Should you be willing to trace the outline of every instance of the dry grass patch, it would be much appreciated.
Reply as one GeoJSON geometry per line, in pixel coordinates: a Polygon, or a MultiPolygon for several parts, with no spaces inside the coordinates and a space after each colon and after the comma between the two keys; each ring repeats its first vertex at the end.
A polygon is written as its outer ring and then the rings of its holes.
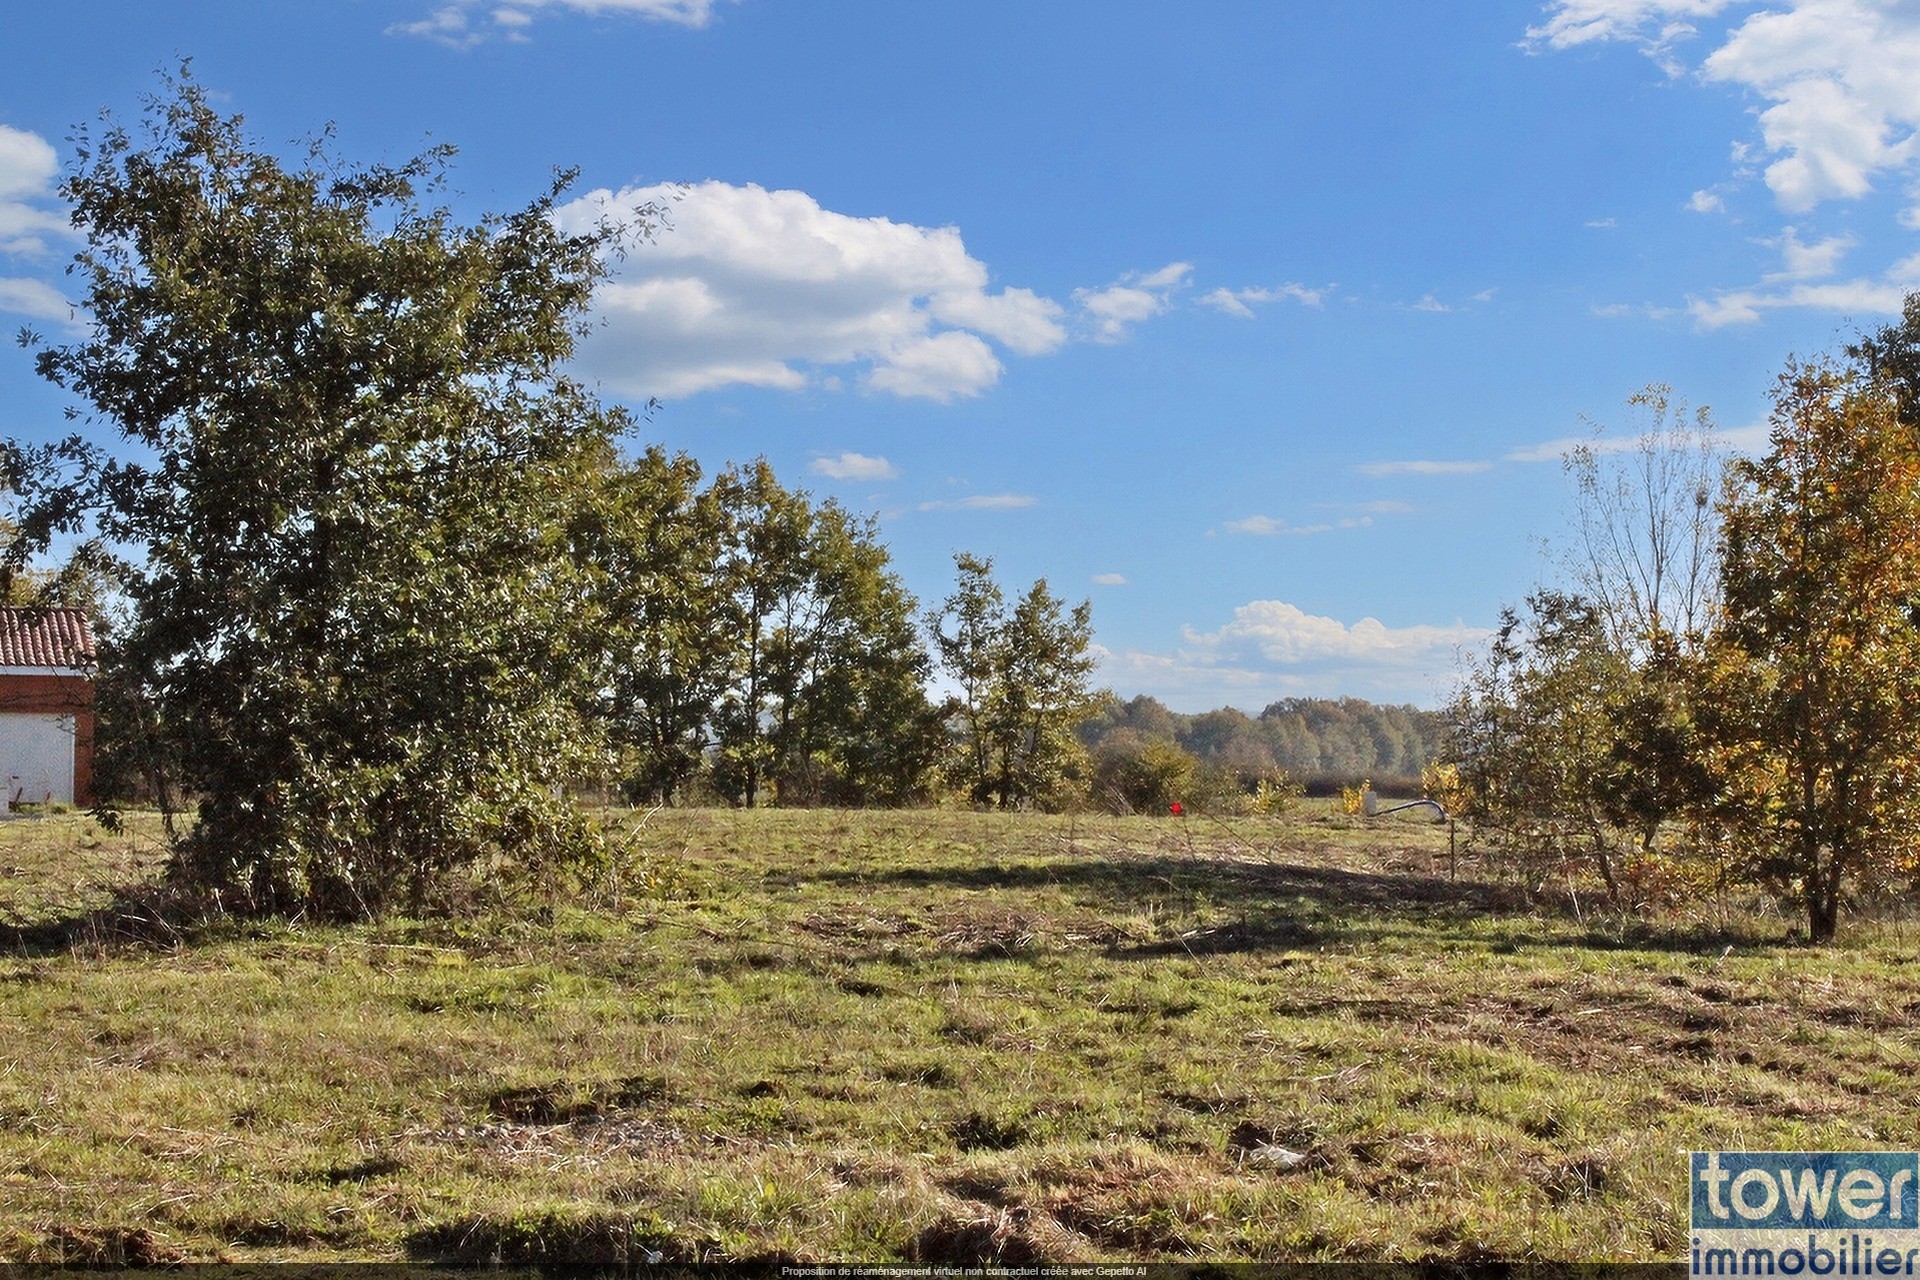
{"type": "Polygon", "coordinates": [[[510,1265],[906,1258],[964,1264],[1110,1259],[1296,1260],[1675,1259],[1684,1241],[1682,1148],[1883,1146],[1920,1126],[1910,1082],[1919,1066],[1920,947],[1895,924],[1822,952],[1780,944],[1781,924],[1761,915],[1727,931],[1691,922],[1600,918],[1474,875],[1445,878],[1445,832],[1390,819],[1163,820],[930,813],[686,812],[612,816],[623,858],[580,902],[458,920],[341,928],[229,923],[102,941],[99,906],[153,869],[137,842],[89,849],[84,820],[0,825],[0,860],[24,870],[1,886],[17,916],[0,951],[0,1261],[415,1259],[510,1265]]]}

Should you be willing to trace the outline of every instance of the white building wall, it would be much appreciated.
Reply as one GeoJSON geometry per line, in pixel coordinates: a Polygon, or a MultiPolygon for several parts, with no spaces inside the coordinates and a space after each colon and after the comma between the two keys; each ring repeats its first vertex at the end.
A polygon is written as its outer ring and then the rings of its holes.
{"type": "Polygon", "coordinates": [[[74,800],[74,769],[75,723],[72,717],[48,713],[0,712],[0,782],[8,787],[8,796],[28,803],[48,799],[71,804],[74,800]]]}

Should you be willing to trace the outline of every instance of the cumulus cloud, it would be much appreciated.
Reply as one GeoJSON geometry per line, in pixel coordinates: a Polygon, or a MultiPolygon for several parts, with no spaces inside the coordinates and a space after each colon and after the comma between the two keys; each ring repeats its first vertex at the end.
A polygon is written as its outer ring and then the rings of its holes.
{"type": "Polygon", "coordinates": [[[1381,476],[1404,474],[1423,475],[1460,475],[1477,473],[1491,469],[1491,462],[1480,460],[1395,460],[1361,464],[1354,469],[1364,475],[1381,476]]]}
{"type": "Polygon", "coordinates": [[[1180,642],[1171,652],[1101,652],[1103,678],[1116,686],[1152,688],[1158,696],[1197,706],[1241,705],[1256,708],[1284,696],[1357,694],[1385,701],[1438,705],[1451,684],[1461,651],[1479,649],[1492,632],[1462,623],[1389,627],[1371,616],[1350,624],[1331,617],[1312,615],[1284,600],[1256,600],[1236,609],[1231,620],[1214,631],[1183,627],[1180,642]]]}
{"type": "Polygon", "coordinates": [[[1920,61],[1920,17],[1911,6],[1864,0],[1801,0],[1782,9],[1751,15],[1703,65],[1704,76],[1752,90],[1775,104],[1760,113],[1761,135],[1768,153],[1780,157],[1765,169],[1765,180],[1785,209],[1802,212],[1829,198],[1851,198],[1866,194],[1879,170],[1908,168],[1915,159],[1913,129],[1920,124],[1920,96],[1912,91],[1920,61]]]}
{"type": "Polygon", "coordinates": [[[1034,506],[1038,500],[1035,496],[1009,493],[991,495],[981,494],[953,500],[927,501],[919,504],[919,511],[968,510],[1000,510],[1019,509],[1034,506]]]}
{"type": "Polygon", "coordinates": [[[1026,357],[1052,352],[1068,341],[1061,305],[1023,288],[992,290],[987,266],[968,254],[957,227],[930,228],[827,210],[805,192],[707,182],[688,187],[661,185],[589,193],[558,210],[560,224],[575,230],[657,204],[669,207],[672,226],[650,242],[631,236],[613,277],[595,297],[600,327],[580,345],[585,369],[623,394],[671,399],[733,384],[796,389],[845,373],[877,392],[942,401],[979,394],[997,383],[1005,367],[990,342],[1026,357]]]}
{"type": "Polygon", "coordinates": [[[832,457],[815,456],[808,469],[815,474],[838,480],[882,481],[897,479],[900,473],[889,460],[880,456],[869,456],[854,452],[843,452],[832,457]]]}
{"type": "Polygon", "coordinates": [[[1294,301],[1307,307],[1320,308],[1331,286],[1315,289],[1296,283],[1288,283],[1275,288],[1258,287],[1237,289],[1218,287],[1197,299],[1198,303],[1243,319],[1255,318],[1254,307],[1278,301],[1294,301]]]}
{"type": "Polygon", "coordinates": [[[1151,273],[1130,273],[1110,285],[1097,289],[1076,289],[1072,296],[1080,311],[1081,325],[1096,342],[1117,343],[1128,337],[1134,325],[1169,310],[1173,295],[1185,287],[1192,272],[1191,263],[1175,262],[1151,273]]]}
{"type": "MultiPolygon", "coordinates": [[[[1780,205],[1791,212],[1804,212],[1829,199],[1852,199],[1868,193],[1878,175],[1890,171],[1911,175],[1917,160],[1915,130],[1920,127],[1920,95],[1912,90],[1920,64],[1920,11],[1901,0],[1789,0],[1746,15],[1697,65],[1703,79],[1738,87],[1771,104],[1758,112],[1761,151],[1770,158],[1763,177],[1780,205]]],[[[1729,0],[1560,0],[1549,6],[1549,21],[1526,32],[1532,47],[1559,49],[1599,41],[1629,41],[1657,55],[1676,72],[1687,69],[1672,59],[1676,41],[1698,34],[1691,22],[1734,7],[1751,8],[1751,0],[1733,6],[1729,0]]],[[[1742,161],[1755,151],[1744,146],[1736,155],[1742,161]]],[[[1703,191],[1694,200],[1718,199],[1703,191]]]]}
{"type": "Polygon", "coordinates": [[[17,254],[40,254],[48,251],[51,240],[72,235],[70,225],[63,214],[55,211],[54,183],[60,167],[55,149],[37,134],[0,124],[0,251],[17,254]]]}
{"type": "MultiPolygon", "coordinates": [[[[1787,213],[1804,216],[1828,201],[1857,201],[1891,180],[1908,189],[1908,206],[1897,219],[1905,229],[1920,229],[1920,45],[1920,6],[1909,0],[1559,0],[1552,0],[1544,23],[1527,31],[1528,44],[1537,51],[1604,41],[1631,42],[1657,57],[1671,73],[1727,86],[1757,101],[1757,137],[1732,142],[1733,180],[1696,191],[1684,207],[1700,213],[1725,213],[1727,192],[1757,175],[1787,213]],[[1695,22],[1726,13],[1715,34],[1705,37],[1695,22]],[[1684,62],[1678,52],[1689,37],[1700,37],[1684,62]]],[[[1846,281],[1827,281],[1856,240],[1850,235],[1800,241],[1798,227],[1787,227],[1773,244],[1782,252],[1782,267],[1754,285],[1688,299],[1688,312],[1701,330],[1758,322],[1771,309],[1810,308],[1846,314],[1897,314],[1903,294],[1917,282],[1898,271],[1846,281]]]]}
{"type": "Polygon", "coordinates": [[[483,0],[452,0],[414,21],[394,24],[386,28],[386,34],[422,37],[456,48],[469,48],[492,39],[524,41],[536,14],[542,11],[569,11],[594,15],[614,14],[693,28],[706,27],[713,19],[719,0],[515,0],[494,6],[483,20],[477,16],[483,0]]]}

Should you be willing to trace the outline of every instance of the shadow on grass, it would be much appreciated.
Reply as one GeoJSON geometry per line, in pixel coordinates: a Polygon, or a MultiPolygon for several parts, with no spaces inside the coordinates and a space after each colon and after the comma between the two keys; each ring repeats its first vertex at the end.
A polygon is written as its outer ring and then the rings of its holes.
{"type": "Polygon", "coordinates": [[[174,890],[164,882],[149,881],[115,890],[112,899],[103,906],[23,921],[0,923],[0,955],[40,958],[77,952],[102,952],[176,947],[207,939],[223,927],[230,930],[236,921],[207,911],[207,903],[174,890]]]}
{"type": "Polygon", "coordinates": [[[1780,945],[1780,940],[1745,931],[1622,919],[1602,924],[1565,897],[1530,894],[1518,886],[1406,873],[1366,872],[1301,864],[1224,862],[1161,855],[819,873],[808,878],[871,890],[889,887],[928,892],[1055,889],[1108,916],[1132,914],[1187,897],[1208,902],[1229,918],[1219,924],[1149,941],[1115,940],[1107,950],[1114,958],[1200,956],[1283,950],[1378,937],[1410,929],[1444,940],[1481,942],[1498,952],[1567,947],[1710,954],[1734,943],[1743,947],[1780,945]]]}

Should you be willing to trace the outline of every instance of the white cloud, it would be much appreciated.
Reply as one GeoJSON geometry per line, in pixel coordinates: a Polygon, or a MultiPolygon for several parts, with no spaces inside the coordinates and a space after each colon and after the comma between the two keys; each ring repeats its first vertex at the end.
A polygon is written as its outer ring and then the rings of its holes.
{"type": "Polygon", "coordinates": [[[1796,228],[1788,226],[1779,239],[1761,242],[1780,250],[1783,261],[1783,270],[1762,277],[1768,284],[1784,280],[1804,280],[1824,278],[1833,274],[1844,254],[1858,243],[1852,235],[1830,236],[1810,246],[1799,241],[1796,228]]]}
{"type": "Polygon", "coordinates": [[[1688,310],[1699,329],[1710,331],[1730,325],[1757,323],[1765,311],[1786,308],[1811,308],[1848,316],[1865,314],[1900,315],[1905,297],[1919,283],[1910,278],[1903,279],[1897,269],[1887,280],[1860,279],[1820,284],[1798,284],[1788,288],[1769,291],[1752,289],[1728,291],[1706,298],[1689,297],[1688,310]]]}
{"type": "Polygon", "coordinates": [[[1750,89],[1775,103],[1758,116],[1767,152],[1781,157],[1766,168],[1765,179],[1783,207],[1800,212],[1833,197],[1851,198],[1866,194],[1879,170],[1908,168],[1915,158],[1912,131],[1920,121],[1920,99],[1913,87],[1920,60],[1920,17],[1910,5],[1873,0],[1800,0],[1783,8],[1751,15],[1703,65],[1705,77],[1750,89]]]}
{"type": "Polygon", "coordinates": [[[1562,437],[1518,448],[1503,456],[1506,461],[1522,463],[1561,462],[1575,449],[1583,446],[1597,454],[1607,454],[1630,451],[1640,446],[1640,437],[1632,436],[1591,435],[1562,437]]]}
{"type": "Polygon", "coordinates": [[[808,469],[815,474],[839,480],[881,481],[898,479],[899,471],[885,457],[864,455],[856,452],[843,452],[832,457],[815,456],[808,469]]]}
{"type": "Polygon", "coordinates": [[[1601,219],[1589,220],[1583,225],[1588,229],[1614,229],[1618,227],[1618,220],[1614,216],[1601,219]]]}
{"type": "MultiPolygon", "coordinates": [[[[1781,207],[1801,213],[1828,199],[1853,199],[1868,193],[1881,172],[1912,173],[1920,156],[1914,133],[1920,126],[1920,95],[1914,88],[1920,69],[1920,11],[1908,0],[1785,0],[1746,16],[1697,66],[1702,78],[1748,91],[1771,104],[1757,113],[1763,152],[1772,159],[1763,174],[1781,207]]],[[[1533,46],[1561,49],[1598,40],[1636,43],[1677,72],[1671,49],[1679,39],[1697,34],[1689,22],[1729,9],[1729,0],[1560,0],[1549,7],[1550,20],[1526,33],[1533,46]]],[[[1736,164],[1755,156],[1754,147],[1736,151],[1736,164]]]]}
{"type": "Polygon", "coordinates": [[[990,291],[988,267],[968,254],[957,227],[930,228],[828,211],[805,192],[707,182],[685,188],[662,185],[589,193],[558,210],[561,225],[576,229],[659,202],[668,206],[672,225],[650,243],[629,238],[626,256],[595,298],[601,326],[582,343],[579,357],[586,370],[623,394],[673,399],[732,384],[797,389],[849,371],[871,390],[941,401],[978,394],[996,384],[1004,368],[989,339],[1022,356],[1047,354],[1067,342],[1060,305],[1023,288],[990,291]]]}
{"type": "Polygon", "coordinates": [[[1595,41],[1622,40],[1640,43],[1651,51],[1663,49],[1694,32],[1685,19],[1711,16],[1728,6],[1729,0],[1562,0],[1548,6],[1550,17],[1544,25],[1527,28],[1527,41],[1536,49],[1543,44],[1550,49],[1563,49],[1595,41]]]}
{"type": "Polygon", "coordinates": [[[1093,575],[1091,580],[1095,585],[1110,586],[1121,586],[1128,585],[1128,579],[1120,573],[1108,572],[1093,575]]]}
{"type": "Polygon", "coordinates": [[[564,10],[594,15],[621,15],[698,29],[711,24],[717,4],[729,0],[517,0],[494,7],[488,15],[492,25],[474,22],[473,13],[482,6],[482,0],[452,0],[417,21],[389,25],[385,34],[418,36],[457,48],[468,48],[494,38],[526,40],[525,29],[531,25],[535,13],[542,10],[564,10]]]}
{"type": "Polygon", "coordinates": [[[454,48],[469,48],[488,39],[486,31],[474,29],[469,21],[467,8],[455,3],[435,10],[427,16],[412,22],[392,24],[385,29],[386,35],[408,35],[432,40],[454,48]]]}
{"type": "Polygon", "coordinates": [[[1102,651],[1102,679],[1120,688],[1150,688],[1159,696],[1194,706],[1251,705],[1253,709],[1284,696],[1350,694],[1388,701],[1438,705],[1451,685],[1460,652],[1482,647],[1492,633],[1457,621],[1449,626],[1389,627],[1370,616],[1352,624],[1310,613],[1280,600],[1257,600],[1235,609],[1232,621],[1212,632],[1183,627],[1180,644],[1170,653],[1102,651]]]}
{"type": "Polygon", "coordinates": [[[19,254],[39,254],[47,251],[49,238],[67,237],[73,233],[66,217],[49,207],[55,202],[54,183],[60,167],[55,149],[37,134],[0,124],[0,251],[19,254]]]}
{"type": "Polygon", "coordinates": [[[1124,341],[1134,325],[1170,309],[1172,294],[1185,287],[1192,270],[1191,263],[1176,262],[1150,273],[1130,273],[1114,283],[1099,289],[1076,289],[1072,295],[1081,312],[1081,324],[1095,341],[1109,344],[1124,341]]]}
{"type": "Polygon", "coordinates": [[[0,310],[37,319],[66,324],[73,322],[73,308],[67,299],[55,289],[41,281],[29,278],[0,278],[0,310]]]}
{"type": "Polygon", "coordinates": [[[1407,304],[1407,308],[1416,311],[1432,313],[1446,313],[1454,310],[1451,306],[1438,300],[1433,294],[1428,293],[1415,303],[1407,304]]]}
{"type": "Polygon", "coordinates": [[[989,495],[981,494],[955,500],[932,501],[920,503],[918,509],[922,511],[961,510],[1006,510],[1035,506],[1038,500],[1035,496],[1016,494],[1001,494],[989,495]]]}
{"type": "Polygon", "coordinates": [[[1463,475],[1486,471],[1492,466],[1491,462],[1479,460],[1446,461],[1442,460],[1400,460],[1361,464],[1355,468],[1359,473],[1374,476],[1404,474],[1427,475],[1463,475]]]}
{"type": "Polygon", "coordinates": [[[869,386],[906,398],[926,398],[946,403],[958,396],[974,396],[996,384],[1004,368],[985,341],[970,332],[946,331],[901,345],[866,376],[869,386]]]}
{"type": "MultiPolygon", "coordinates": [[[[1897,216],[1901,228],[1920,230],[1920,5],[1910,0],[1667,0],[1553,0],[1545,23],[1527,32],[1533,48],[1562,48],[1595,41],[1623,41],[1640,45],[1677,73],[1691,69],[1705,82],[1725,85],[1757,100],[1758,138],[1732,142],[1732,180],[1696,191],[1685,206],[1698,213],[1725,213],[1727,192],[1758,174],[1781,209],[1803,215],[1826,201],[1857,201],[1890,179],[1908,188],[1908,207],[1897,216]],[[1733,13],[1686,68],[1673,61],[1679,38],[1698,34],[1690,23],[1727,10],[1733,13]]],[[[1688,299],[1688,310],[1700,330],[1757,322],[1771,309],[1810,308],[1846,314],[1894,314],[1912,280],[1895,271],[1882,277],[1815,283],[1835,274],[1845,253],[1858,243],[1853,235],[1830,236],[1803,244],[1792,226],[1771,244],[1782,250],[1782,266],[1755,285],[1688,299]]]]}
{"type": "Polygon", "coordinates": [[[1022,355],[1046,355],[1056,350],[1066,341],[1066,333],[1060,322],[1064,310],[1060,304],[1023,288],[1009,288],[993,295],[972,287],[946,291],[929,299],[929,312],[938,322],[983,333],[1022,355]]]}
{"type": "Polygon", "coordinates": [[[1237,289],[1217,288],[1197,299],[1198,303],[1240,318],[1251,319],[1255,317],[1254,306],[1278,301],[1291,300],[1312,308],[1320,308],[1332,286],[1318,289],[1312,289],[1297,283],[1288,283],[1275,288],[1258,287],[1237,289]]]}
{"type": "Polygon", "coordinates": [[[1286,521],[1263,515],[1255,515],[1245,519],[1225,522],[1224,527],[1230,532],[1258,536],[1310,536],[1339,530],[1371,526],[1372,516],[1343,517],[1337,520],[1301,526],[1288,524],[1286,521]]]}

